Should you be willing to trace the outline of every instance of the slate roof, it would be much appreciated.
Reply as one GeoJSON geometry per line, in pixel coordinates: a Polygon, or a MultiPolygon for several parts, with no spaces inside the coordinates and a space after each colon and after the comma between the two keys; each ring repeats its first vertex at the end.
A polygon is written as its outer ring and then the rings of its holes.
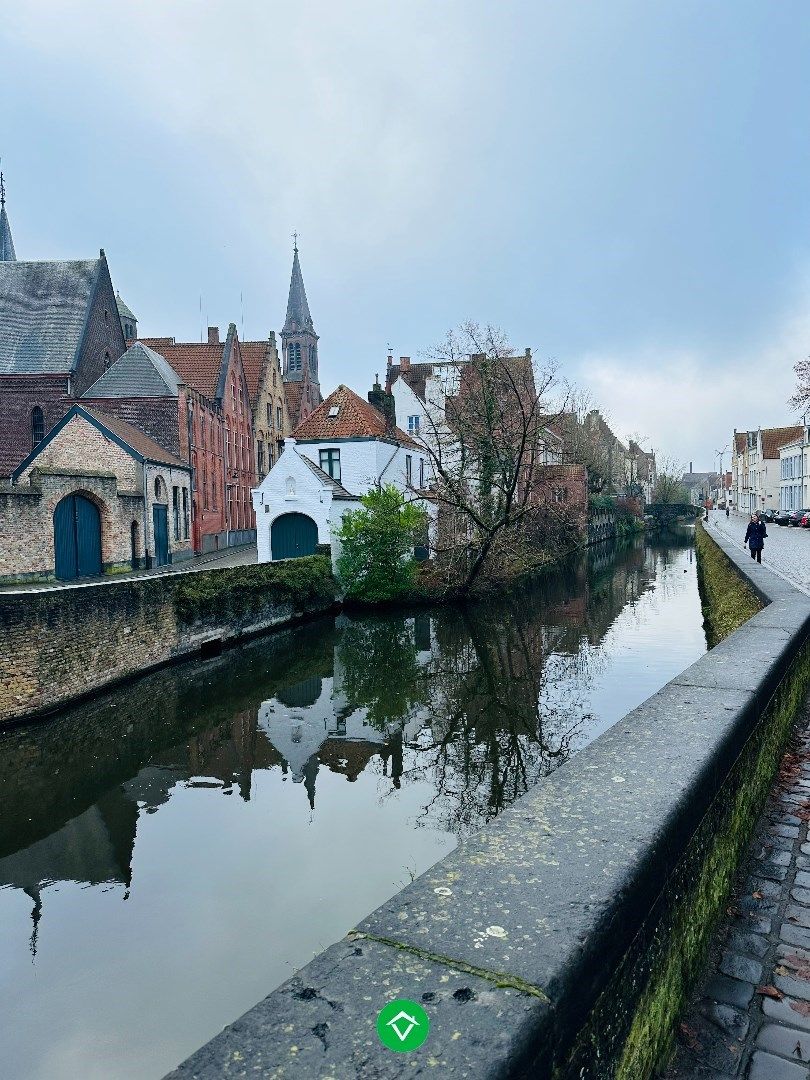
{"type": "Polygon", "coordinates": [[[73,370],[77,353],[82,340],[88,309],[101,270],[102,259],[81,261],[0,261],[0,374],[67,374],[73,370]]]}
{"type": "Polygon", "coordinates": [[[116,291],[116,302],[119,314],[121,318],[125,318],[137,321],[136,317],[126,304],[121,297],[119,292],[116,291]]]}
{"type": "Polygon", "coordinates": [[[281,333],[315,332],[305,290],[299,259],[297,246],[295,247],[285,323],[281,333]]]}
{"type": "Polygon", "coordinates": [[[304,454],[298,454],[300,458],[320,480],[332,488],[335,494],[341,496],[350,498],[353,497],[341,483],[333,478],[312,461],[304,454]]]}
{"type": "Polygon", "coordinates": [[[767,429],[762,429],[761,434],[763,459],[779,459],[779,449],[801,439],[803,431],[802,425],[789,426],[767,429]]]}
{"type": "Polygon", "coordinates": [[[0,261],[16,261],[16,255],[10,228],[10,225],[4,202],[0,207],[0,261]]]}
{"type": "Polygon", "coordinates": [[[164,357],[141,342],[134,342],[81,397],[87,399],[112,398],[144,398],[177,397],[180,379],[164,357]]]}
{"type": "Polygon", "coordinates": [[[391,432],[386,431],[386,422],[384,416],[368,402],[362,399],[346,386],[340,385],[293,431],[293,437],[299,442],[314,441],[320,442],[335,439],[370,438],[399,443],[404,446],[418,448],[417,444],[404,432],[395,426],[391,432]],[[329,413],[332,408],[338,408],[337,416],[330,417],[329,413]]]}
{"type": "Polygon", "coordinates": [[[215,400],[221,371],[224,353],[227,343],[178,343],[172,338],[144,338],[139,340],[144,344],[160,353],[177,374],[182,382],[210,399],[215,400]]]}

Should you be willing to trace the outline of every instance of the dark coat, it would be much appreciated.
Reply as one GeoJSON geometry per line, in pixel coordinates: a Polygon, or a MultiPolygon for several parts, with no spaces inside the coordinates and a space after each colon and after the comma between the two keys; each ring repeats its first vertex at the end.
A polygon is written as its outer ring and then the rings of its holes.
{"type": "Polygon", "coordinates": [[[756,522],[749,522],[747,528],[744,540],[752,550],[761,550],[764,546],[764,540],[767,535],[766,527],[764,522],[758,521],[756,522]]]}

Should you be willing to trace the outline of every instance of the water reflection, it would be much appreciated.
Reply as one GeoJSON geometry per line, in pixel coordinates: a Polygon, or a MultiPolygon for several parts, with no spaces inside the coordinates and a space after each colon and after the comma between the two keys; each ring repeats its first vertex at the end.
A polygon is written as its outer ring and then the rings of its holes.
{"type": "Polygon", "coordinates": [[[0,989],[15,1000],[0,1026],[18,1077],[77,1075],[156,1076],[201,1042],[450,848],[457,837],[483,824],[704,650],[691,550],[652,544],[616,552],[604,546],[496,604],[376,617],[340,617],[255,642],[211,660],[159,672],[49,722],[0,734],[0,931],[12,957],[0,989]],[[170,986],[179,966],[197,976],[198,1009],[175,1007],[171,991],[145,1006],[131,953],[142,947],[160,950],[164,982],[170,986]],[[115,1069],[105,1073],[90,1035],[66,1051],[56,1018],[91,1014],[95,1008],[118,1047],[115,1069]],[[249,933],[230,938],[226,954],[218,958],[204,910],[214,905],[222,926],[247,927],[260,909],[266,947],[258,957],[249,933]],[[130,919],[123,922],[106,901],[95,904],[92,930],[84,924],[69,884],[129,902],[130,919]],[[30,974],[41,964],[51,985],[46,1008],[22,960],[25,949],[30,974]],[[128,1006],[107,1000],[123,976],[132,990],[128,1006]],[[215,983],[218,962],[237,972],[225,988],[215,983]],[[23,894],[29,904],[23,943],[19,906],[9,897],[23,894]],[[51,951],[43,953],[43,929],[52,918],[51,951]]]}

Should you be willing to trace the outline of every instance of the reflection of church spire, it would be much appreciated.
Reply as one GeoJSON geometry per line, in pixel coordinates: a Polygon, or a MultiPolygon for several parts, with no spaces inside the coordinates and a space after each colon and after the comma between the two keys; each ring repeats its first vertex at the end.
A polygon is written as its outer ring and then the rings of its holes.
{"type": "Polygon", "coordinates": [[[27,887],[23,890],[33,901],[33,906],[31,915],[32,925],[32,931],[29,945],[32,956],[32,962],[34,962],[36,957],[38,938],[38,929],[42,914],[42,905],[40,889],[39,885],[31,887],[27,887]]]}
{"type": "Polygon", "coordinates": [[[391,736],[391,774],[394,788],[398,790],[401,786],[401,777],[403,773],[403,745],[402,730],[391,736]]]}
{"type": "Polygon", "coordinates": [[[314,810],[315,802],[315,787],[319,766],[317,754],[313,754],[303,767],[304,785],[308,795],[310,808],[314,810]]]}

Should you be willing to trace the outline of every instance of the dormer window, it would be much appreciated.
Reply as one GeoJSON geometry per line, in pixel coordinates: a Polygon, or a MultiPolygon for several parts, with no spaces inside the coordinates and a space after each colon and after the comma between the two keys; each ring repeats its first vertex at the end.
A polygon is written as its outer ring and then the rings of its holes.
{"type": "Polygon", "coordinates": [[[336,405],[331,407],[328,414],[329,418],[335,418],[339,415],[340,407],[336,405]]]}

